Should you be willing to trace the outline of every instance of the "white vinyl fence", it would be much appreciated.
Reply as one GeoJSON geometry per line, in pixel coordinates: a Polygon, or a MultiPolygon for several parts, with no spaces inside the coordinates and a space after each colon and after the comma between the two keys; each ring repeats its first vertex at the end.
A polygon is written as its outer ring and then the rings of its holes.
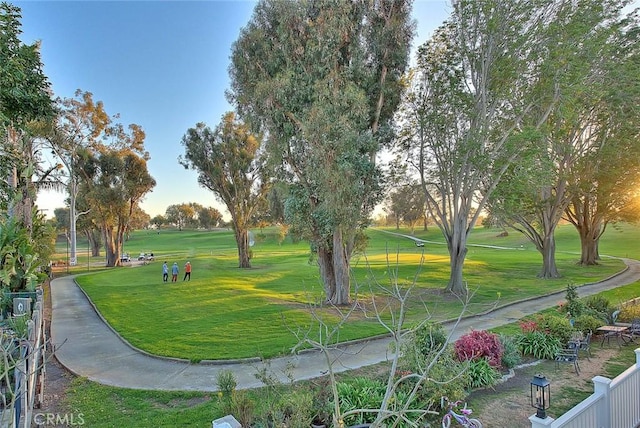
{"type": "Polygon", "coordinates": [[[541,419],[531,415],[530,419],[532,428],[636,428],[640,426],[640,347],[634,351],[636,355],[636,363],[630,367],[624,372],[612,380],[602,376],[597,376],[592,379],[594,383],[594,393],[556,420],[549,417],[541,419]]]}

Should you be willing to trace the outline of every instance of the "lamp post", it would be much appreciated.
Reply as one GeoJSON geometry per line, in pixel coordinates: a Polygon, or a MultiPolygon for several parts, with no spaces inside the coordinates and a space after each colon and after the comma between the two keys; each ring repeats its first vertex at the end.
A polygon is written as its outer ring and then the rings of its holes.
{"type": "Polygon", "coordinates": [[[536,417],[542,419],[547,419],[546,411],[550,406],[550,383],[543,374],[535,374],[530,384],[531,388],[530,399],[531,397],[531,406],[537,409],[536,413],[536,417]]]}

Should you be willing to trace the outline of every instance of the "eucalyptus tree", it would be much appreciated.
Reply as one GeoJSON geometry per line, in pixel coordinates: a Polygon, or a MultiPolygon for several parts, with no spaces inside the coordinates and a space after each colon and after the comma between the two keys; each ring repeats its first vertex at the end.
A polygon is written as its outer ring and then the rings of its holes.
{"type": "Polygon", "coordinates": [[[136,209],[143,196],[155,186],[155,181],[148,171],[146,163],[148,155],[139,152],[143,148],[141,138],[144,139],[144,133],[137,127],[132,136],[119,134],[119,143],[114,146],[104,146],[98,151],[81,150],[77,167],[86,179],[80,183],[80,190],[103,234],[108,267],[120,265],[120,252],[123,245],[125,234],[136,209]],[[122,140],[126,140],[130,137],[134,140],[127,144],[122,140]]]}
{"type": "Polygon", "coordinates": [[[558,97],[553,74],[548,69],[547,50],[549,42],[546,29],[555,18],[556,9],[547,1],[454,0],[452,15],[418,51],[417,65],[410,75],[411,87],[404,100],[402,112],[399,116],[401,142],[399,155],[413,166],[418,175],[427,199],[427,206],[431,216],[441,230],[447,243],[450,256],[450,276],[446,289],[456,294],[466,293],[466,286],[463,280],[463,267],[467,252],[467,239],[487,203],[488,199],[510,164],[514,162],[549,114],[558,97]]]}
{"type": "MultiPolygon", "coordinates": [[[[38,43],[27,45],[20,40],[21,28],[21,14],[19,8],[3,1],[0,6],[0,148],[4,157],[4,167],[7,179],[7,187],[16,189],[18,183],[18,179],[24,172],[24,168],[33,168],[33,153],[23,151],[24,147],[20,147],[20,143],[25,137],[25,128],[29,122],[48,119],[54,115],[53,103],[50,96],[51,90],[48,80],[43,72],[38,43]],[[18,163],[22,164],[23,170],[18,171],[18,163]],[[19,158],[23,153],[25,158],[19,158]],[[8,160],[14,162],[6,164],[8,160]]],[[[12,214],[17,205],[26,226],[30,228],[30,215],[33,208],[33,199],[22,199],[11,201],[8,208],[12,214]]]]}
{"type": "Polygon", "coordinates": [[[265,197],[270,185],[269,175],[265,167],[266,159],[261,151],[261,136],[252,133],[247,125],[237,120],[234,113],[228,112],[223,116],[222,120],[214,130],[199,122],[195,128],[190,128],[182,139],[186,154],[178,160],[185,167],[198,171],[198,181],[200,185],[210,190],[227,208],[231,216],[237,247],[240,268],[250,268],[249,233],[250,221],[257,207],[265,197]]]}
{"type": "Polygon", "coordinates": [[[629,191],[620,186],[620,180],[626,177],[628,185],[638,184],[638,168],[637,115],[638,95],[637,64],[634,73],[624,76],[619,69],[626,60],[623,56],[625,40],[631,34],[637,37],[637,26],[634,19],[629,21],[621,14],[626,2],[618,0],[567,2],[558,9],[557,22],[549,28],[548,34],[555,43],[549,46],[549,56],[553,61],[549,66],[556,75],[555,81],[560,98],[541,130],[537,145],[533,146],[529,158],[512,167],[509,179],[500,184],[491,204],[492,211],[531,240],[541,254],[543,263],[539,277],[554,278],[561,276],[556,267],[554,231],[565,212],[580,231],[583,248],[583,263],[594,257],[597,241],[592,240],[600,231],[596,224],[590,223],[588,215],[603,209],[608,202],[624,200],[629,191]],[[602,191],[621,191],[620,196],[602,195],[602,191]],[[620,167],[633,169],[625,174],[620,167]],[[615,155],[622,150],[626,155],[615,155]],[[600,192],[600,201],[594,198],[600,192]]]}
{"type": "Polygon", "coordinates": [[[199,226],[205,229],[210,230],[215,227],[221,222],[223,218],[222,213],[218,210],[212,207],[200,207],[197,214],[198,218],[198,222],[199,226]]]}
{"type": "Polygon", "coordinates": [[[230,65],[231,87],[229,97],[245,120],[265,131],[267,148],[282,180],[291,183],[285,206],[286,222],[291,225],[292,232],[309,240],[316,254],[327,303],[346,304],[350,299],[350,259],[359,235],[368,223],[368,216],[382,196],[379,168],[375,164],[376,153],[390,138],[390,122],[399,102],[402,88],[401,80],[407,66],[413,29],[410,19],[411,1],[399,0],[366,1],[318,0],[264,0],[257,3],[252,17],[233,46],[230,65]]]}
{"type": "Polygon", "coordinates": [[[191,205],[183,203],[181,204],[173,204],[167,207],[165,211],[165,217],[168,222],[171,223],[177,227],[179,231],[186,227],[189,223],[193,222],[195,215],[195,211],[191,205]]]}
{"type": "Polygon", "coordinates": [[[69,198],[69,212],[70,218],[69,225],[70,265],[76,265],[77,228],[76,224],[80,215],[88,214],[87,210],[78,212],[77,205],[79,182],[82,178],[76,170],[77,157],[81,149],[97,150],[105,138],[112,133],[112,118],[107,114],[101,101],[94,101],[92,93],[84,91],[76,90],[74,98],[60,98],[56,100],[58,114],[56,120],[47,131],[47,140],[51,149],[66,170],[66,185],[69,198]]]}

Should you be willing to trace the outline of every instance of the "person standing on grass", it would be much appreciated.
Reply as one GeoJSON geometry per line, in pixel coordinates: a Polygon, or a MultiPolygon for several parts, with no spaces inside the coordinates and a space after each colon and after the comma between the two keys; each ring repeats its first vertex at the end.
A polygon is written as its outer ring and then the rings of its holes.
{"type": "Polygon", "coordinates": [[[178,267],[177,262],[174,262],[172,268],[172,282],[177,282],[178,272],[179,271],[178,267]]]}
{"type": "Polygon", "coordinates": [[[191,265],[189,261],[187,261],[185,265],[185,275],[184,273],[183,281],[187,279],[187,277],[190,282],[191,270],[191,265]]]}
{"type": "Polygon", "coordinates": [[[167,282],[168,280],[168,269],[167,262],[165,261],[162,266],[163,278],[163,282],[167,282]]]}

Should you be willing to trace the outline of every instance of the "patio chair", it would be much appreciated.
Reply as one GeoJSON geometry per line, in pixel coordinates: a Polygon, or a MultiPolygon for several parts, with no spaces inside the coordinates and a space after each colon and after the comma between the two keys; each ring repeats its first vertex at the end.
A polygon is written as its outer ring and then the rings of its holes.
{"type": "Polygon", "coordinates": [[[632,320],[631,326],[629,328],[628,332],[631,336],[632,339],[636,337],[640,337],[640,318],[635,318],[637,319],[632,320]]]}
{"type": "Polygon", "coordinates": [[[578,343],[579,351],[585,351],[587,356],[588,361],[590,361],[590,344],[592,335],[592,331],[590,329],[586,336],[585,336],[578,340],[578,343]]]}
{"type": "Polygon", "coordinates": [[[556,355],[555,359],[556,363],[556,368],[558,368],[560,363],[564,363],[573,364],[575,371],[579,376],[580,370],[578,360],[578,352],[580,348],[580,344],[576,342],[572,342],[570,341],[565,349],[561,349],[556,355]]]}

